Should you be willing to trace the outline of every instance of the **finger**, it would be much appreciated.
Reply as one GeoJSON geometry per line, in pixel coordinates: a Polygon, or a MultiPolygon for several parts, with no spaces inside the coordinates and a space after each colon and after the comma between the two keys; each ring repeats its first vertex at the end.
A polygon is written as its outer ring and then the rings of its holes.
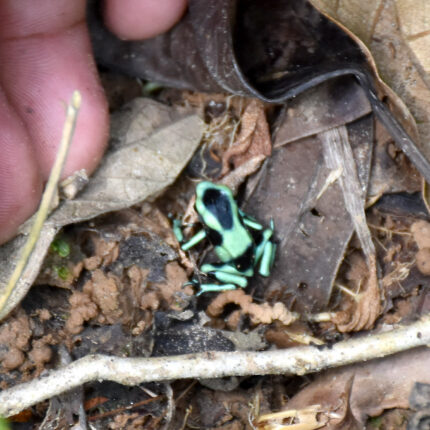
{"type": "Polygon", "coordinates": [[[5,94],[0,90],[0,175],[0,244],[11,238],[19,225],[33,213],[37,206],[42,186],[41,178],[34,157],[27,132],[19,117],[8,103],[5,94]]]}
{"type": "Polygon", "coordinates": [[[143,39],[153,37],[170,29],[182,16],[186,8],[187,0],[105,0],[104,15],[105,22],[109,29],[115,33],[118,37],[125,39],[143,39]]]}
{"type": "Polygon", "coordinates": [[[35,155],[43,177],[48,177],[60,139],[65,116],[65,106],[75,89],[82,93],[82,106],[78,119],[74,138],[65,168],[64,177],[81,168],[92,171],[98,163],[107,140],[108,122],[106,102],[97,76],[85,23],[85,0],[39,0],[36,7],[29,8],[27,0],[2,0],[0,8],[0,81],[10,102],[24,123],[35,149],[35,155]]]}
{"type": "Polygon", "coordinates": [[[74,139],[69,155],[64,175],[85,167],[89,171],[95,168],[105,145],[108,127],[106,103],[96,74],[85,24],[85,0],[38,0],[37,7],[30,7],[26,0],[1,0],[0,5],[0,243],[11,237],[19,225],[34,212],[40,199],[42,184],[48,176],[59,143],[65,116],[65,105],[74,90],[81,90],[83,102],[74,139]]]}

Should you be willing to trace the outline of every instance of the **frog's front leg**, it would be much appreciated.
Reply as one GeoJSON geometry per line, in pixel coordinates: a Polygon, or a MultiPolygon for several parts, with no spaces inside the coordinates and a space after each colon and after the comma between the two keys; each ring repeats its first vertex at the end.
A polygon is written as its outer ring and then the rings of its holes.
{"type": "Polygon", "coordinates": [[[203,240],[207,235],[206,231],[202,229],[197,233],[189,240],[181,246],[181,249],[185,251],[189,250],[191,248],[203,240]]]}
{"type": "Polygon", "coordinates": [[[182,230],[182,224],[181,220],[175,218],[170,214],[169,213],[169,217],[172,221],[172,228],[174,235],[179,243],[181,244],[184,240],[184,236],[182,230]]]}
{"type": "Polygon", "coordinates": [[[233,284],[242,288],[245,288],[248,284],[247,277],[253,276],[253,270],[251,268],[244,272],[239,271],[238,269],[231,264],[227,263],[205,263],[200,267],[201,272],[213,277],[225,285],[219,285],[218,291],[220,291],[233,288],[222,288],[226,285],[233,284]]]}
{"type": "Polygon", "coordinates": [[[263,227],[256,219],[242,211],[243,210],[239,209],[239,213],[244,224],[249,228],[253,230],[259,231],[263,230],[263,227]]]}
{"type": "MultiPolygon", "coordinates": [[[[181,220],[173,217],[170,213],[168,216],[172,221],[172,228],[174,235],[179,243],[181,244],[181,249],[185,250],[185,251],[191,248],[204,239],[207,235],[205,230],[200,231],[189,239],[185,244],[184,239],[183,228],[184,226],[181,220]]],[[[193,226],[195,224],[186,224],[187,227],[193,226]]]]}

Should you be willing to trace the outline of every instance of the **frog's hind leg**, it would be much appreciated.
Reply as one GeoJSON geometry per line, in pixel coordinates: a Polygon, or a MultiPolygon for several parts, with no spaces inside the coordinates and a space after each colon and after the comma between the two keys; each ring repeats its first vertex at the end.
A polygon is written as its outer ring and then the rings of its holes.
{"type": "Polygon", "coordinates": [[[265,244],[263,251],[258,271],[260,275],[267,277],[270,275],[274,260],[276,252],[276,244],[270,240],[265,244]]]}
{"type": "Polygon", "coordinates": [[[184,287],[188,285],[192,285],[194,287],[199,288],[199,290],[196,294],[196,296],[199,296],[204,293],[209,292],[218,292],[237,289],[237,285],[233,284],[228,284],[204,283],[200,283],[198,280],[194,279],[186,283],[182,286],[184,287]]]}
{"type": "MultiPolygon", "coordinates": [[[[248,273],[245,274],[236,269],[233,265],[226,263],[211,263],[213,264],[206,263],[201,266],[200,270],[204,273],[212,277],[225,284],[233,284],[242,288],[244,288],[249,284],[247,279],[248,273]]],[[[222,285],[219,286],[222,287],[222,285]]]]}
{"type": "Polygon", "coordinates": [[[200,289],[196,296],[199,296],[204,293],[209,292],[218,292],[237,289],[237,286],[233,284],[214,284],[206,283],[208,284],[202,283],[204,284],[199,284],[200,289]]]}
{"type": "Polygon", "coordinates": [[[260,275],[265,276],[269,276],[274,261],[276,250],[276,245],[272,239],[274,228],[273,219],[270,223],[270,228],[266,229],[258,235],[258,239],[256,240],[255,265],[258,266],[258,271],[260,275]]]}

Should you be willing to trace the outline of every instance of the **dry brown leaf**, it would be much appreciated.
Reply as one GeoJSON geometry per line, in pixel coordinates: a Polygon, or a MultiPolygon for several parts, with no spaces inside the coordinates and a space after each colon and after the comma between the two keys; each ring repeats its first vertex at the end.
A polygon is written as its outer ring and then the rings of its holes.
{"type": "Polygon", "coordinates": [[[396,0],[396,4],[400,26],[406,42],[416,59],[417,68],[421,67],[425,75],[422,75],[424,79],[429,77],[430,69],[430,3],[426,0],[396,0]]]}
{"type": "Polygon", "coordinates": [[[359,285],[363,281],[363,289],[356,297],[355,306],[348,312],[340,311],[332,319],[337,326],[338,330],[342,332],[358,331],[372,328],[376,318],[380,315],[381,307],[381,301],[378,277],[375,257],[373,256],[369,259],[368,266],[364,265],[364,272],[358,282],[359,285]]]}
{"type": "Polygon", "coordinates": [[[416,263],[419,270],[422,274],[426,275],[430,275],[430,223],[424,220],[420,220],[412,224],[410,229],[416,243],[419,249],[416,255],[416,263]]]}
{"type": "MultiPolygon", "coordinates": [[[[409,395],[416,380],[425,383],[430,383],[430,375],[428,371],[430,364],[430,351],[427,347],[408,351],[385,358],[376,360],[366,363],[359,363],[339,369],[330,370],[323,373],[313,382],[293,397],[286,407],[290,409],[295,408],[300,408],[317,403],[321,405],[321,410],[327,413],[339,407],[339,399],[346,390],[348,385],[353,377],[349,400],[349,404],[353,418],[363,425],[369,416],[379,416],[385,409],[398,408],[409,408],[409,395]]],[[[326,428],[331,428],[332,421],[330,421],[326,428]]]]}
{"type": "Polygon", "coordinates": [[[422,274],[426,275],[430,275],[430,248],[423,248],[418,251],[416,255],[416,263],[419,270],[422,274]]]}
{"type": "MultiPolygon", "coordinates": [[[[365,2],[358,0],[312,0],[313,5],[343,25],[360,39],[369,49],[377,66],[381,78],[400,97],[412,114],[416,122],[424,154],[430,155],[430,123],[429,119],[430,107],[430,82],[428,74],[430,37],[428,33],[430,14],[430,3],[426,0],[378,0],[371,2],[365,2]]],[[[398,119],[402,120],[400,112],[398,119]]]]}
{"type": "Polygon", "coordinates": [[[222,161],[222,167],[221,176],[225,176],[231,170],[230,165],[235,169],[249,160],[258,156],[263,155],[267,157],[271,154],[271,142],[268,124],[267,122],[263,103],[259,100],[253,99],[247,106],[241,119],[241,127],[240,132],[232,146],[223,154],[222,161]]]}
{"type": "Polygon", "coordinates": [[[256,418],[256,430],[314,430],[322,428],[328,421],[327,417],[321,414],[320,405],[312,405],[301,409],[285,410],[279,412],[262,414],[256,418]]]}
{"type": "Polygon", "coordinates": [[[430,248],[430,223],[423,220],[419,220],[412,224],[410,230],[417,245],[419,249],[430,248]]]}

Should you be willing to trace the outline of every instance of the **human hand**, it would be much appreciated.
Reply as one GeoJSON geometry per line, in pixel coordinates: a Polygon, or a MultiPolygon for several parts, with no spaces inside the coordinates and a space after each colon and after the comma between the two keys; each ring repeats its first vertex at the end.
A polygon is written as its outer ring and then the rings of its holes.
{"type": "MultiPolygon", "coordinates": [[[[84,168],[90,173],[95,169],[101,157],[108,138],[108,113],[106,100],[100,83],[92,54],[85,18],[86,0],[39,0],[33,3],[26,0],[1,0],[0,5],[0,244],[13,237],[19,225],[27,219],[37,209],[43,186],[49,175],[60,139],[65,116],[65,107],[75,89],[81,92],[82,104],[74,137],[63,174],[65,178],[75,171],[84,168]]],[[[186,7],[186,0],[105,0],[104,11],[106,25],[122,39],[140,39],[152,37],[167,30],[180,19],[186,7]]]]}

